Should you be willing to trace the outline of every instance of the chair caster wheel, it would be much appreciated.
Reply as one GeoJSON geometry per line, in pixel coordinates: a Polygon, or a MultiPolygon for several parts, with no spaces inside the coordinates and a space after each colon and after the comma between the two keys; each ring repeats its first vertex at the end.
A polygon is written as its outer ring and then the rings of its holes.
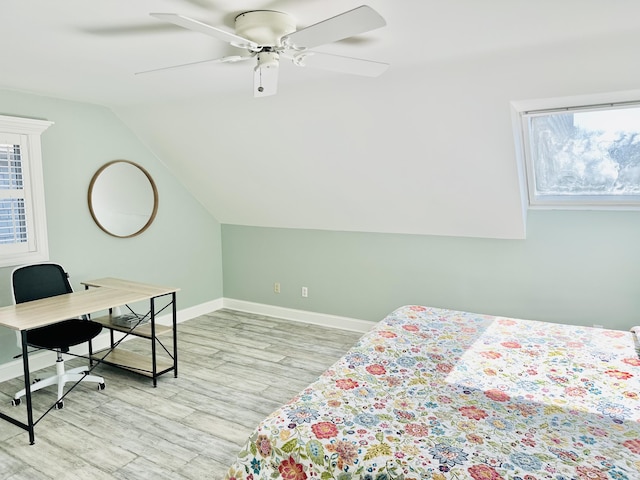
{"type": "Polygon", "coordinates": [[[21,401],[21,399],[19,398],[15,398],[11,400],[11,402],[12,406],[16,406],[20,405],[21,401]]]}
{"type": "Polygon", "coordinates": [[[106,388],[106,384],[104,383],[99,383],[98,386],[98,390],[100,390],[100,391],[105,389],[106,388]]]}
{"type": "Polygon", "coordinates": [[[60,402],[56,402],[55,407],[56,410],[59,410],[63,408],[64,406],[64,402],[62,401],[58,401],[60,402]]]}

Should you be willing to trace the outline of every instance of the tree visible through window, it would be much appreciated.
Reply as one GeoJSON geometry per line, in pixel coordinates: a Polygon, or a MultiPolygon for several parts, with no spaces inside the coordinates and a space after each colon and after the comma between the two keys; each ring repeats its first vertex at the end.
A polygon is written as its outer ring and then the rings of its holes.
{"type": "Polygon", "coordinates": [[[44,185],[42,176],[40,135],[52,122],[12,117],[0,116],[0,266],[7,266],[44,260],[48,260],[48,249],[44,197],[44,185]]]}
{"type": "Polygon", "coordinates": [[[523,115],[527,145],[526,158],[530,205],[589,205],[594,206],[619,205],[640,206],[640,105],[624,105],[585,109],[566,109],[562,111],[538,112],[528,112],[523,115]]]}

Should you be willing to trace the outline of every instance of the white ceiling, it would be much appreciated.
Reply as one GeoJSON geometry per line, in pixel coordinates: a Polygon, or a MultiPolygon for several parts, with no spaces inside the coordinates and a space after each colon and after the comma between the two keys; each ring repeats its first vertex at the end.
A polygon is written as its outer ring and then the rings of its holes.
{"type": "Polygon", "coordinates": [[[523,238],[525,225],[511,122],[511,102],[542,98],[598,94],[640,89],[640,63],[636,60],[640,39],[640,3],[636,0],[424,0],[368,1],[387,21],[388,26],[347,41],[321,46],[318,51],[391,63],[390,69],[378,78],[357,77],[281,64],[279,92],[275,97],[252,98],[252,63],[208,65],[142,75],[135,72],[233,54],[234,49],[210,37],[169,25],[149,16],[150,12],[176,12],[233,31],[233,18],[244,10],[273,9],[291,13],[304,27],[362,4],[361,0],[2,0],[3,25],[0,31],[0,87],[108,106],[123,120],[221,223],[279,227],[510,238],[523,238]]]}

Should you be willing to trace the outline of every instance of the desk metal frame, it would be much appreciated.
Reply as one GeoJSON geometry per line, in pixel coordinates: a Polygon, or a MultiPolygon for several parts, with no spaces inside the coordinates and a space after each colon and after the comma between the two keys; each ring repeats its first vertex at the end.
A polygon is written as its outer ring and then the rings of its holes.
{"type": "MultiPolygon", "coordinates": [[[[155,388],[157,376],[172,370],[177,378],[177,330],[176,293],[179,289],[152,285],[111,278],[105,278],[82,283],[88,288],[84,290],[0,308],[0,325],[21,332],[23,370],[26,395],[27,423],[0,412],[0,418],[28,431],[30,444],[35,444],[34,426],[55,406],[53,405],[34,421],[31,393],[27,338],[27,334],[29,330],[99,311],[109,310],[118,306],[143,301],[150,301],[150,309],[153,351],[153,384],[155,388]],[[173,367],[158,373],[155,368],[155,298],[171,294],[174,361],[173,367]]],[[[78,381],[66,393],[77,386],[78,381]]],[[[95,367],[91,366],[89,372],[95,367]]]]}
{"type": "Polygon", "coordinates": [[[100,362],[151,377],[153,381],[153,386],[157,387],[157,377],[172,370],[176,378],[178,373],[177,352],[177,324],[176,295],[177,289],[161,287],[113,278],[103,278],[82,283],[88,289],[92,287],[112,288],[138,292],[149,296],[150,310],[144,315],[136,315],[141,319],[149,318],[150,334],[139,334],[137,330],[143,330],[137,327],[128,328],[115,325],[111,322],[111,308],[107,317],[96,318],[92,320],[99,322],[106,328],[110,330],[110,348],[104,356],[103,351],[90,356],[91,360],[100,362]],[[129,335],[147,338],[151,341],[151,366],[150,370],[108,359],[109,354],[129,335]],[[157,334],[156,316],[171,305],[172,308],[172,334],[173,352],[169,352],[162,342],[158,339],[157,334]],[[158,371],[157,348],[158,343],[172,359],[172,365],[166,365],[158,371]],[[156,311],[156,300],[169,295],[172,299],[158,311],[156,311]],[[114,331],[124,332],[124,337],[116,342],[114,336],[114,331]]]}

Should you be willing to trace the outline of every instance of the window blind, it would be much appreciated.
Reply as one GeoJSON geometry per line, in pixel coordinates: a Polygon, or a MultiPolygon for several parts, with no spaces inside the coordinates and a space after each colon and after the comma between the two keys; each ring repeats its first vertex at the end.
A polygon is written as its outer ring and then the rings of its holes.
{"type": "Polygon", "coordinates": [[[27,243],[27,225],[23,171],[21,149],[21,144],[0,143],[0,244],[27,243]]]}

